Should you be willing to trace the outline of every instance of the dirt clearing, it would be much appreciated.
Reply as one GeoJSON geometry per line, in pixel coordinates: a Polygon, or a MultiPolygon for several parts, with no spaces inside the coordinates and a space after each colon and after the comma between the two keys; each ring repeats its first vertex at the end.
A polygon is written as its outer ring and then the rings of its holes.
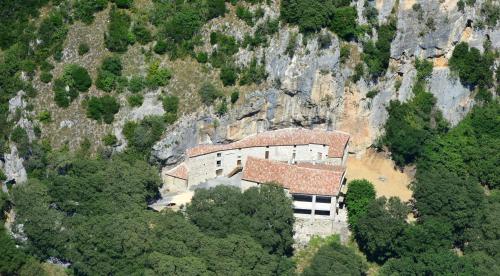
{"type": "Polygon", "coordinates": [[[401,172],[395,168],[393,161],[383,153],[379,153],[369,149],[366,153],[359,158],[353,155],[349,155],[347,162],[347,176],[348,180],[359,179],[366,179],[373,183],[378,197],[383,196],[388,197],[395,196],[399,197],[402,201],[407,201],[412,197],[412,193],[408,187],[408,186],[413,179],[413,174],[409,172],[410,170],[406,168],[405,172],[401,172]]]}

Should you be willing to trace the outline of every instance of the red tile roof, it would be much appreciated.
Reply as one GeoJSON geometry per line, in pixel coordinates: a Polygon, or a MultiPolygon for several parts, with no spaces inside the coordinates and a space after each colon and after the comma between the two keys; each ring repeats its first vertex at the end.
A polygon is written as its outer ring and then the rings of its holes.
{"type": "Polygon", "coordinates": [[[185,163],[184,162],[182,163],[170,170],[165,173],[167,175],[178,178],[186,180],[188,179],[188,169],[185,163]]]}
{"type": "Polygon", "coordinates": [[[229,144],[211,145],[201,145],[187,150],[187,154],[189,157],[193,157],[210,153],[232,149],[243,148],[269,146],[302,145],[312,144],[327,145],[329,146],[328,157],[342,157],[350,136],[344,132],[320,130],[318,129],[314,130],[299,128],[289,128],[277,130],[264,132],[249,136],[241,140],[229,144]]]}
{"type": "Polygon", "coordinates": [[[281,162],[249,157],[247,160],[243,170],[242,179],[258,183],[276,182],[281,185],[292,193],[304,194],[323,195],[337,196],[340,190],[342,178],[345,172],[345,167],[342,171],[339,166],[331,166],[323,164],[318,165],[310,164],[306,166],[302,165],[294,165],[281,162]]]}

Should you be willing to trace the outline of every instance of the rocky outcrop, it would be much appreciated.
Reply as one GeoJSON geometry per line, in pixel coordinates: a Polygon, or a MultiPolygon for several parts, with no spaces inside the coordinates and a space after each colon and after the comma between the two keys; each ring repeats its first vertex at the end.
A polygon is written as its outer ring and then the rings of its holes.
{"type": "Polygon", "coordinates": [[[6,182],[13,182],[13,181],[17,184],[21,184],[27,180],[27,174],[23,164],[24,159],[19,157],[17,147],[14,145],[10,145],[10,152],[4,155],[5,162],[4,163],[4,168],[5,174],[7,178],[6,182]]]}
{"type": "Polygon", "coordinates": [[[457,77],[451,75],[449,68],[435,68],[433,71],[432,76],[429,82],[429,89],[436,99],[436,105],[441,111],[445,119],[453,125],[456,125],[468,112],[471,108],[474,102],[470,96],[471,92],[461,84],[457,77]]]}

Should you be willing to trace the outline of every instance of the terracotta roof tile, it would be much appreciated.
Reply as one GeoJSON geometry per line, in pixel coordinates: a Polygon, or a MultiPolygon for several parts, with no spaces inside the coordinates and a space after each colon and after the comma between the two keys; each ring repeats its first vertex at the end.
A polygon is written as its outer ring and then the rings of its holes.
{"type": "Polygon", "coordinates": [[[188,179],[188,169],[185,163],[184,162],[182,163],[170,170],[165,173],[167,175],[178,178],[186,180],[188,179]]]}
{"type": "Polygon", "coordinates": [[[260,183],[275,182],[281,185],[292,193],[307,194],[336,196],[339,192],[341,185],[342,178],[345,172],[345,167],[342,171],[339,166],[330,166],[323,164],[317,165],[311,164],[307,166],[301,165],[294,165],[281,162],[249,157],[246,162],[245,166],[243,170],[242,179],[245,180],[260,183]]]}
{"type": "Polygon", "coordinates": [[[342,157],[343,155],[344,149],[349,140],[350,136],[344,132],[320,130],[318,129],[314,130],[299,128],[288,128],[277,130],[264,132],[249,136],[241,140],[229,144],[211,145],[201,145],[187,150],[187,156],[192,157],[220,151],[241,148],[245,148],[263,146],[303,145],[308,144],[329,145],[328,157],[342,157]]]}

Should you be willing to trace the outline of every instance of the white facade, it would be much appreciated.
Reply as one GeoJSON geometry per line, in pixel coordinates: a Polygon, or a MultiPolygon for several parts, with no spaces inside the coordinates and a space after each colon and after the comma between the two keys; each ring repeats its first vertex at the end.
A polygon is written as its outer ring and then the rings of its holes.
{"type": "Polygon", "coordinates": [[[328,157],[328,153],[329,145],[306,144],[308,145],[256,147],[225,150],[201,155],[187,158],[186,164],[189,168],[188,183],[189,186],[196,185],[210,179],[220,176],[227,176],[234,172],[238,167],[241,168],[245,163],[248,157],[253,157],[262,159],[266,159],[291,163],[300,162],[310,162],[325,163],[333,165],[345,165],[346,158],[348,153],[347,145],[344,150],[344,154],[342,158],[332,158],[328,157]]]}

